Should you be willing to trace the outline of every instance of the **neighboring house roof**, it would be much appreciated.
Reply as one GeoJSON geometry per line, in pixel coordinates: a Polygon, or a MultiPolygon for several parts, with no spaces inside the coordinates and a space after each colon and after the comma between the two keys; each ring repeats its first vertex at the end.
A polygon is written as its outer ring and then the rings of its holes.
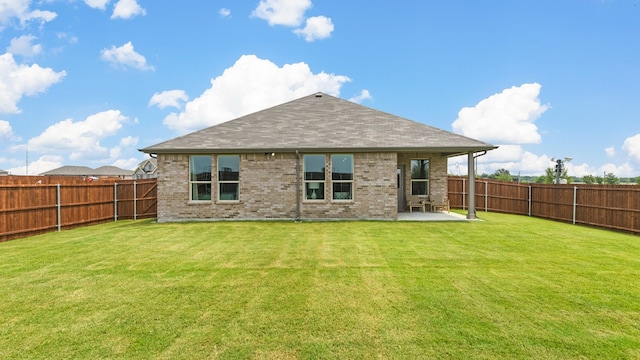
{"type": "Polygon", "coordinates": [[[85,166],[63,166],[43,173],[40,175],[57,175],[78,176],[88,176],[93,175],[93,169],[85,166]]]}
{"type": "Polygon", "coordinates": [[[150,159],[146,159],[140,163],[138,165],[133,171],[133,174],[146,174],[150,175],[152,174],[156,174],[157,170],[157,159],[155,158],[148,158],[150,159]]]}
{"type": "Polygon", "coordinates": [[[206,153],[214,151],[220,153],[247,152],[288,152],[297,150],[309,152],[340,151],[358,152],[369,151],[421,151],[436,152],[451,155],[494,149],[496,146],[377,110],[322,93],[317,93],[254,113],[142,149],[145,153],[206,153]]]}
{"type": "Polygon", "coordinates": [[[84,166],[64,166],[42,173],[42,175],[52,175],[75,176],[130,176],[133,172],[130,170],[126,170],[113,166],[104,166],[94,169],[84,166]]]}
{"type": "Polygon", "coordinates": [[[5,176],[9,174],[9,172],[5,170],[0,169],[0,176],[5,176]]]}
{"type": "Polygon", "coordinates": [[[127,170],[114,166],[101,166],[103,167],[96,168],[94,171],[94,175],[99,176],[128,176],[132,175],[132,170],[127,170]]]}

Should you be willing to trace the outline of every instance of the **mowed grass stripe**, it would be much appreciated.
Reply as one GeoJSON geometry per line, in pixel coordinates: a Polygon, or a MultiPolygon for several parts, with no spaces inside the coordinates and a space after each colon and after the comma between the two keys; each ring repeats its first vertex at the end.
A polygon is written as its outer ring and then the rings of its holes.
{"type": "Polygon", "coordinates": [[[278,222],[237,222],[158,224],[149,220],[116,222],[0,243],[0,358],[185,358],[276,358],[280,359],[335,358],[640,358],[640,241],[634,236],[512,215],[481,213],[481,223],[353,222],[296,223],[278,222]]]}

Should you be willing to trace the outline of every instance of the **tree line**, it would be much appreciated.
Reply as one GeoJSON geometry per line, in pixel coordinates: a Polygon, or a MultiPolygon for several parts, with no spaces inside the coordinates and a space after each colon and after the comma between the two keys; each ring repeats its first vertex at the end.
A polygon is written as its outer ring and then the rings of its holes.
{"type": "MultiPolygon", "coordinates": [[[[602,174],[604,176],[588,175],[580,177],[569,176],[566,168],[563,168],[560,178],[562,183],[568,183],[566,184],[577,183],[608,185],[631,184],[640,184],[640,176],[633,178],[620,178],[611,172],[602,174]]],[[[526,176],[514,175],[509,172],[509,170],[501,168],[497,170],[492,174],[483,173],[477,177],[482,178],[504,181],[511,181],[529,183],[552,184],[556,182],[556,174],[555,169],[551,168],[545,169],[545,174],[540,176],[526,176]]]]}

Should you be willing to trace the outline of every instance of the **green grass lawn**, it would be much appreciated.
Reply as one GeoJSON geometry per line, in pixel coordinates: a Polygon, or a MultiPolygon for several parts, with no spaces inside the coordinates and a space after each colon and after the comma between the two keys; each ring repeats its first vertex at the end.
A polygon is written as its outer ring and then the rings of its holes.
{"type": "Polygon", "coordinates": [[[469,223],[369,222],[236,222],[157,224],[152,221],[122,221],[0,243],[0,359],[46,358],[261,359],[395,359],[412,358],[551,359],[640,358],[640,237],[519,216],[478,213],[484,221],[469,223]]]}

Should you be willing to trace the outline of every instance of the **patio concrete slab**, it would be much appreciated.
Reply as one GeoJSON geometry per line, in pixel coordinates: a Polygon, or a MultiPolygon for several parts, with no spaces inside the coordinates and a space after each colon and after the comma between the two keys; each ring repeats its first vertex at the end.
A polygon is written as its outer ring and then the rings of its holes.
{"type": "Polygon", "coordinates": [[[477,221],[477,219],[473,220],[467,219],[465,215],[460,214],[452,212],[427,212],[416,211],[412,212],[398,212],[398,221],[477,221]]]}

